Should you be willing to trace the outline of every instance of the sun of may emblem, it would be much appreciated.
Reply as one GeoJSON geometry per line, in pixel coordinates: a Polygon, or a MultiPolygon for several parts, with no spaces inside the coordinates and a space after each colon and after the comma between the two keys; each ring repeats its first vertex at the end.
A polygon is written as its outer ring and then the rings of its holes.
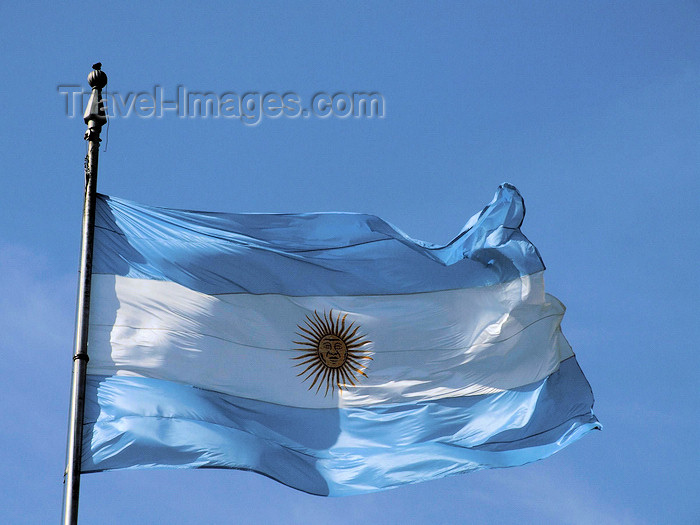
{"type": "Polygon", "coordinates": [[[316,394],[325,382],[325,397],[330,391],[333,396],[336,386],[340,393],[349,386],[354,386],[358,380],[358,375],[367,377],[364,371],[370,358],[370,352],[360,349],[369,343],[362,334],[358,335],[360,327],[353,322],[346,324],[347,314],[334,316],[332,308],[327,316],[324,310],[322,317],[315,310],[313,316],[306,316],[305,326],[298,325],[300,332],[296,332],[303,340],[293,342],[302,347],[296,349],[304,353],[292,359],[301,361],[294,366],[306,368],[297,376],[304,376],[304,382],[313,377],[313,381],[309,387],[310,391],[317,383],[316,394]]]}

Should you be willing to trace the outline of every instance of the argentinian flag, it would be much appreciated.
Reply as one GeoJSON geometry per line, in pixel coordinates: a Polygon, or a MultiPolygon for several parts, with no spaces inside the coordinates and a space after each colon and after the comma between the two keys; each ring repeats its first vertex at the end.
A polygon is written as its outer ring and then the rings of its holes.
{"type": "Polygon", "coordinates": [[[491,203],[471,219],[455,239],[443,247],[415,240],[375,216],[345,213],[274,214],[221,214],[156,208],[98,195],[89,330],[89,356],[82,472],[153,467],[201,468],[211,467],[253,470],[307,493],[336,496],[368,492],[478,469],[519,465],[549,456],[600,425],[592,413],[593,395],[560,328],[564,305],[544,291],[543,263],[536,249],[519,230],[525,213],[522,198],[514,187],[504,183],[491,203]]]}

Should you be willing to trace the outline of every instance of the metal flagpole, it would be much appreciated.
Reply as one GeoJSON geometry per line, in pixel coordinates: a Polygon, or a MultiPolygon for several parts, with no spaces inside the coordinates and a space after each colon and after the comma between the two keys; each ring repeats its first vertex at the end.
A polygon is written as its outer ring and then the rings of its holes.
{"type": "Polygon", "coordinates": [[[88,151],[85,164],[85,188],[81,242],[80,271],[75,340],[75,352],[73,358],[72,380],[66,467],[64,478],[63,525],[77,525],[82,447],[82,437],[84,413],[86,373],[88,359],[87,346],[94,230],[97,172],[101,129],[106,120],[104,105],[102,99],[102,89],[107,85],[107,76],[101,69],[101,63],[92,65],[93,70],[88,76],[88,82],[93,90],[84,115],[84,120],[88,127],[84,137],[88,142],[88,151]]]}

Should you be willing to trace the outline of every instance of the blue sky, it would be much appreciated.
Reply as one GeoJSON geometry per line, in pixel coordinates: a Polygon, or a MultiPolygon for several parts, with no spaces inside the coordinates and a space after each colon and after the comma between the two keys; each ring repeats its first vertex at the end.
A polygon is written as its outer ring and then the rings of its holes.
{"type": "Polygon", "coordinates": [[[543,2],[215,3],[99,4],[4,3],[0,8],[3,113],[0,155],[4,182],[0,202],[0,393],[0,448],[6,473],[0,482],[0,512],[5,523],[56,523],[60,514],[72,348],[85,148],[82,118],[69,118],[58,85],[83,85],[91,64],[99,60],[109,77],[108,91],[124,96],[161,86],[169,96],[181,85],[193,92],[295,93],[307,104],[316,93],[378,92],[384,97],[384,118],[264,118],[254,127],[230,118],[113,117],[103,132],[98,191],[159,206],[233,212],[357,211],[380,215],[414,238],[445,243],[490,199],[500,182],[517,185],[528,207],[523,229],[544,257],[548,289],[569,307],[562,326],[596,395],[595,413],[605,427],[549,459],[523,467],[473,473],[365,496],[327,499],[301,494],[256,474],[234,471],[139,471],[93,474],[82,477],[81,523],[319,523],[696,523],[700,520],[698,454],[697,260],[700,253],[696,226],[700,168],[700,8],[697,2],[543,2]]]}

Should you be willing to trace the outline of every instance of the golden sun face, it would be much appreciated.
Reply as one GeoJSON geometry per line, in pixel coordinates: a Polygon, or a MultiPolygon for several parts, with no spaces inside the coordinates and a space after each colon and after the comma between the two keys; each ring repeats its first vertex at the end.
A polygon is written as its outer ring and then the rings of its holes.
{"type": "Polygon", "coordinates": [[[298,325],[300,332],[296,332],[303,340],[293,342],[302,347],[296,349],[304,353],[291,359],[301,361],[294,366],[298,367],[306,365],[306,368],[297,375],[304,376],[304,382],[313,377],[313,381],[308,389],[311,390],[315,385],[317,394],[325,382],[325,397],[330,391],[333,396],[336,386],[340,393],[349,386],[354,386],[358,380],[358,375],[367,377],[364,371],[371,357],[370,352],[360,349],[371,342],[365,339],[365,335],[356,335],[360,327],[353,322],[346,325],[347,314],[334,317],[332,308],[327,316],[324,310],[322,317],[315,310],[313,316],[306,316],[305,326],[298,325]]]}

